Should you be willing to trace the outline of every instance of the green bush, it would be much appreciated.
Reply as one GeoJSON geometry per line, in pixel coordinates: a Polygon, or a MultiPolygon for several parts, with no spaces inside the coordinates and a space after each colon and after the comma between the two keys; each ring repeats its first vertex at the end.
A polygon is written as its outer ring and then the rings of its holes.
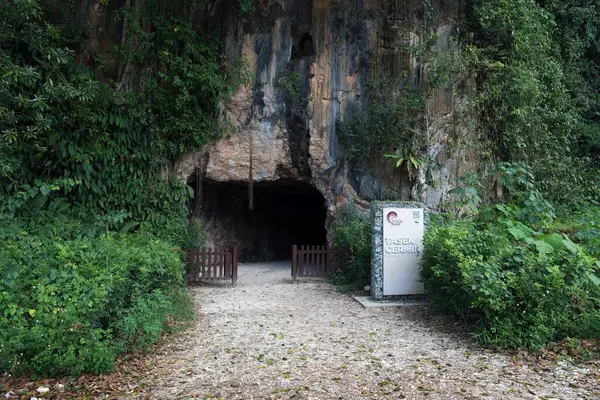
{"type": "Polygon", "coordinates": [[[580,215],[576,222],[580,227],[575,235],[575,236],[591,255],[597,258],[600,258],[600,210],[596,205],[580,215]]]}
{"type": "Polygon", "coordinates": [[[366,221],[353,209],[343,209],[337,217],[333,227],[333,233],[332,242],[335,247],[345,248],[350,250],[350,255],[343,268],[334,277],[334,282],[340,290],[349,290],[362,289],[366,285],[370,285],[371,251],[371,229],[370,224],[366,221]]]}
{"type": "Polygon", "coordinates": [[[582,205],[580,214],[576,215],[561,207],[558,213],[552,204],[545,199],[537,188],[531,168],[523,163],[501,163],[496,170],[501,184],[506,190],[506,201],[488,206],[472,214],[471,218],[458,220],[443,216],[433,216],[425,235],[421,277],[425,284],[434,308],[473,322],[475,326],[475,337],[483,343],[495,347],[540,348],[553,341],[569,338],[596,338],[600,333],[600,262],[595,258],[598,254],[597,228],[600,222],[600,215],[594,205],[582,205]]]}
{"type": "MultiPolygon", "coordinates": [[[[523,223],[508,218],[502,212],[494,221],[473,220],[453,221],[439,217],[433,219],[425,235],[422,276],[434,308],[472,321],[476,328],[475,337],[481,342],[493,347],[540,348],[551,342],[569,337],[592,338],[600,336],[600,280],[596,275],[599,268],[597,260],[564,234],[535,231],[523,223]]],[[[506,205],[498,205],[493,208],[506,210],[506,205]]]]}
{"type": "Polygon", "coordinates": [[[118,353],[144,350],[159,340],[161,335],[192,315],[182,283],[183,265],[178,250],[168,243],[144,233],[119,235],[109,234],[93,237],[66,238],[50,234],[30,234],[14,223],[0,230],[0,305],[0,370],[18,374],[60,375],[67,374],[77,375],[83,372],[99,373],[112,370],[118,353]]]}

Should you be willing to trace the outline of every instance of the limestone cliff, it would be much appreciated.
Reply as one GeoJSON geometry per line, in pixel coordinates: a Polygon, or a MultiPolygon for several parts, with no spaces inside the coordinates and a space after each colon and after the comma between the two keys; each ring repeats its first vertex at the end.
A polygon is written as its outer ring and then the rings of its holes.
{"type": "MultiPolygon", "coordinates": [[[[256,2],[254,15],[236,26],[231,26],[226,41],[227,54],[243,53],[255,77],[253,83],[240,89],[231,102],[225,105],[229,119],[236,131],[228,138],[218,141],[213,147],[182,158],[177,166],[180,179],[187,179],[202,163],[203,179],[221,182],[263,182],[291,178],[311,183],[324,195],[331,215],[339,205],[351,202],[366,205],[365,201],[393,197],[423,201],[434,209],[439,208],[443,196],[466,163],[467,153],[459,146],[448,149],[447,137],[468,134],[462,119],[456,117],[453,90],[433,90],[428,97],[427,143],[428,157],[419,177],[411,181],[401,181],[401,174],[388,166],[375,169],[362,164],[348,162],[336,135],[336,121],[345,119],[366,100],[365,84],[374,63],[386,63],[395,74],[408,73],[415,79],[421,79],[417,62],[408,52],[389,45],[394,39],[417,43],[420,39],[417,33],[423,17],[423,2],[414,0],[385,2],[365,0],[273,0],[256,2]]],[[[433,28],[438,38],[436,47],[440,52],[450,49],[454,18],[451,7],[440,0],[434,3],[436,14],[433,28]]]]}
{"type": "MultiPolygon", "coordinates": [[[[222,38],[224,63],[243,55],[253,76],[252,83],[242,87],[223,106],[230,131],[225,137],[209,146],[189,153],[177,160],[174,170],[180,179],[201,189],[201,182],[242,186],[263,185],[273,182],[301,182],[317,189],[323,197],[327,211],[326,227],[340,205],[353,204],[366,211],[371,200],[394,199],[422,201],[432,209],[440,208],[449,189],[455,185],[456,178],[475,164],[468,145],[473,130],[468,127],[469,119],[460,113],[460,100],[455,92],[456,85],[428,91],[422,133],[425,162],[417,174],[408,175],[385,160],[374,164],[350,160],[337,134],[338,122],[346,120],[367,103],[369,95],[366,84],[377,68],[383,67],[392,75],[406,77],[417,84],[424,79],[427,70],[407,48],[420,46],[424,39],[420,36],[427,16],[427,31],[437,38],[434,51],[445,52],[451,49],[456,16],[450,1],[441,0],[255,0],[253,15],[229,23],[222,38]]],[[[103,55],[108,74],[119,77],[121,86],[128,87],[128,65],[111,58],[110,47],[117,43],[125,43],[126,21],[110,18],[110,12],[125,6],[134,6],[143,20],[144,0],[111,0],[106,8],[83,0],[81,6],[91,26],[90,42],[95,54],[103,55]]],[[[249,232],[232,214],[225,218],[217,211],[205,216],[206,225],[214,231],[211,242],[236,244],[249,232]]],[[[80,58],[90,58],[85,51],[80,58]]],[[[220,200],[213,194],[212,201],[220,200]]]]}

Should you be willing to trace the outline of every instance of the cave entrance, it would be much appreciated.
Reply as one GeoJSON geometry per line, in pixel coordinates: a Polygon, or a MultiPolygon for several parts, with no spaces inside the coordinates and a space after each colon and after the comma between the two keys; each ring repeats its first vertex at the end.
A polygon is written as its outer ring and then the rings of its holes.
{"type": "Polygon", "coordinates": [[[326,245],[326,231],[325,227],[326,211],[325,200],[319,191],[308,183],[292,180],[283,180],[255,183],[253,189],[253,210],[249,209],[249,192],[247,183],[222,183],[204,179],[202,183],[201,214],[206,227],[209,232],[209,245],[219,246],[230,245],[239,247],[240,261],[247,262],[282,260],[290,260],[292,244],[307,245],[326,245]]]}

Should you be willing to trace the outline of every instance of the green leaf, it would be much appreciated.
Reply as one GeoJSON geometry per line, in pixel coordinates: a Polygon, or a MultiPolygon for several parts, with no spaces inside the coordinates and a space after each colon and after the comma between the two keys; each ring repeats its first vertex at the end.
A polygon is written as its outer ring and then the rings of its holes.
{"type": "Polygon", "coordinates": [[[517,227],[511,227],[513,228],[508,228],[509,233],[511,233],[515,239],[520,240],[522,240],[529,236],[525,231],[517,227]]]}
{"type": "Polygon", "coordinates": [[[549,254],[554,252],[554,248],[549,244],[542,240],[536,240],[534,243],[539,254],[549,254]]]}
{"type": "Polygon", "coordinates": [[[551,234],[548,234],[539,236],[539,238],[550,245],[556,250],[558,250],[564,247],[565,247],[563,236],[559,234],[555,233],[551,234]]]}
{"type": "Polygon", "coordinates": [[[566,248],[573,253],[577,253],[581,248],[577,244],[573,243],[571,239],[565,234],[563,234],[563,243],[566,248]]]}
{"type": "Polygon", "coordinates": [[[47,196],[52,190],[48,185],[43,185],[40,187],[40,191],[43,196],[47,196]]]}
{"type": "Polygon", "coordinates": [[[600,286],[600,279],[597,275],[593,273],[588,271],[587,274],[588,277],[595,285],[600,286]]]}

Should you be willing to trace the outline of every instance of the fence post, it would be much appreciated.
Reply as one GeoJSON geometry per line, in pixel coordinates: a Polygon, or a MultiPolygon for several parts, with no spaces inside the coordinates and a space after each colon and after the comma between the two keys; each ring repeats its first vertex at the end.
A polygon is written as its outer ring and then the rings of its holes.
{"type": "Polygon", "coordinates": [[[326,247],[324,246],[319,246],[319,270],[321,275],[326,276],[325,262],[326,252],[326,247]]]}
{"type": "Polygon", "coordinates": [[[206,279],[206,248],[202,248],[200,253],[200,249],[198,252],[200,258],[198,267],[199,267],[200,272],[199,276],[200,275],[202,279],[206,279]]]}
{"type": "Polygon", "coordinates": [[[232,256],[230,251],[228,247],[224,247],[224,252],[223,271],[225,277],[227,277],[232,278],[232,274],[233,272],[231,266],[232,256]]]}
{"type": "Polygon", "coordinates": [[[199,271],[198,266],[199,260],[198,253],[198,249],[194,248],[189,249],[188,256],[188,270],[189,282],[197,283],[199,280],[199,271]]]}
{"type": "Polygon", "coordinates": [[[238,272],[238,249],[237,247],[233,247],[232,262],[232,286],[235,286],[237,282],[238,272]]]}
{"type": "Polygon", "coordinates": [[[185,283],[187,284],[190,282],[189,277],[189,270],[190,258],[191,249],[185,249],[185,267],[184,271],[185,275],[185,283]]]}
{"type": "Polygon", "coordinates": [[[295,244],[293,245],[292,246],[292,269],[291,273],[293,280],[294,283],[296,283],[297,271],[297,245],[295,244]]]}
{"type": "Polygon", "coordinates": [[[200,250],[197,248],[192,254],[192,270],[193,278],[194,282],[198,282],[201,281],[200,262],[200,250]]]}
{"type": "Polygon", "coordinates": [[[222,246],[219,250],[219,278],[228,278],[228,277],[225,270],[225,250],[222,246]]]}
{"type": "Polygon", "coordinates": [[[332,269],[330,263],[332,257],[331,256],[331,249],[328,245],[324,247],[325,255],[325,276],[329,278],[332,274],[332,269]]]}

